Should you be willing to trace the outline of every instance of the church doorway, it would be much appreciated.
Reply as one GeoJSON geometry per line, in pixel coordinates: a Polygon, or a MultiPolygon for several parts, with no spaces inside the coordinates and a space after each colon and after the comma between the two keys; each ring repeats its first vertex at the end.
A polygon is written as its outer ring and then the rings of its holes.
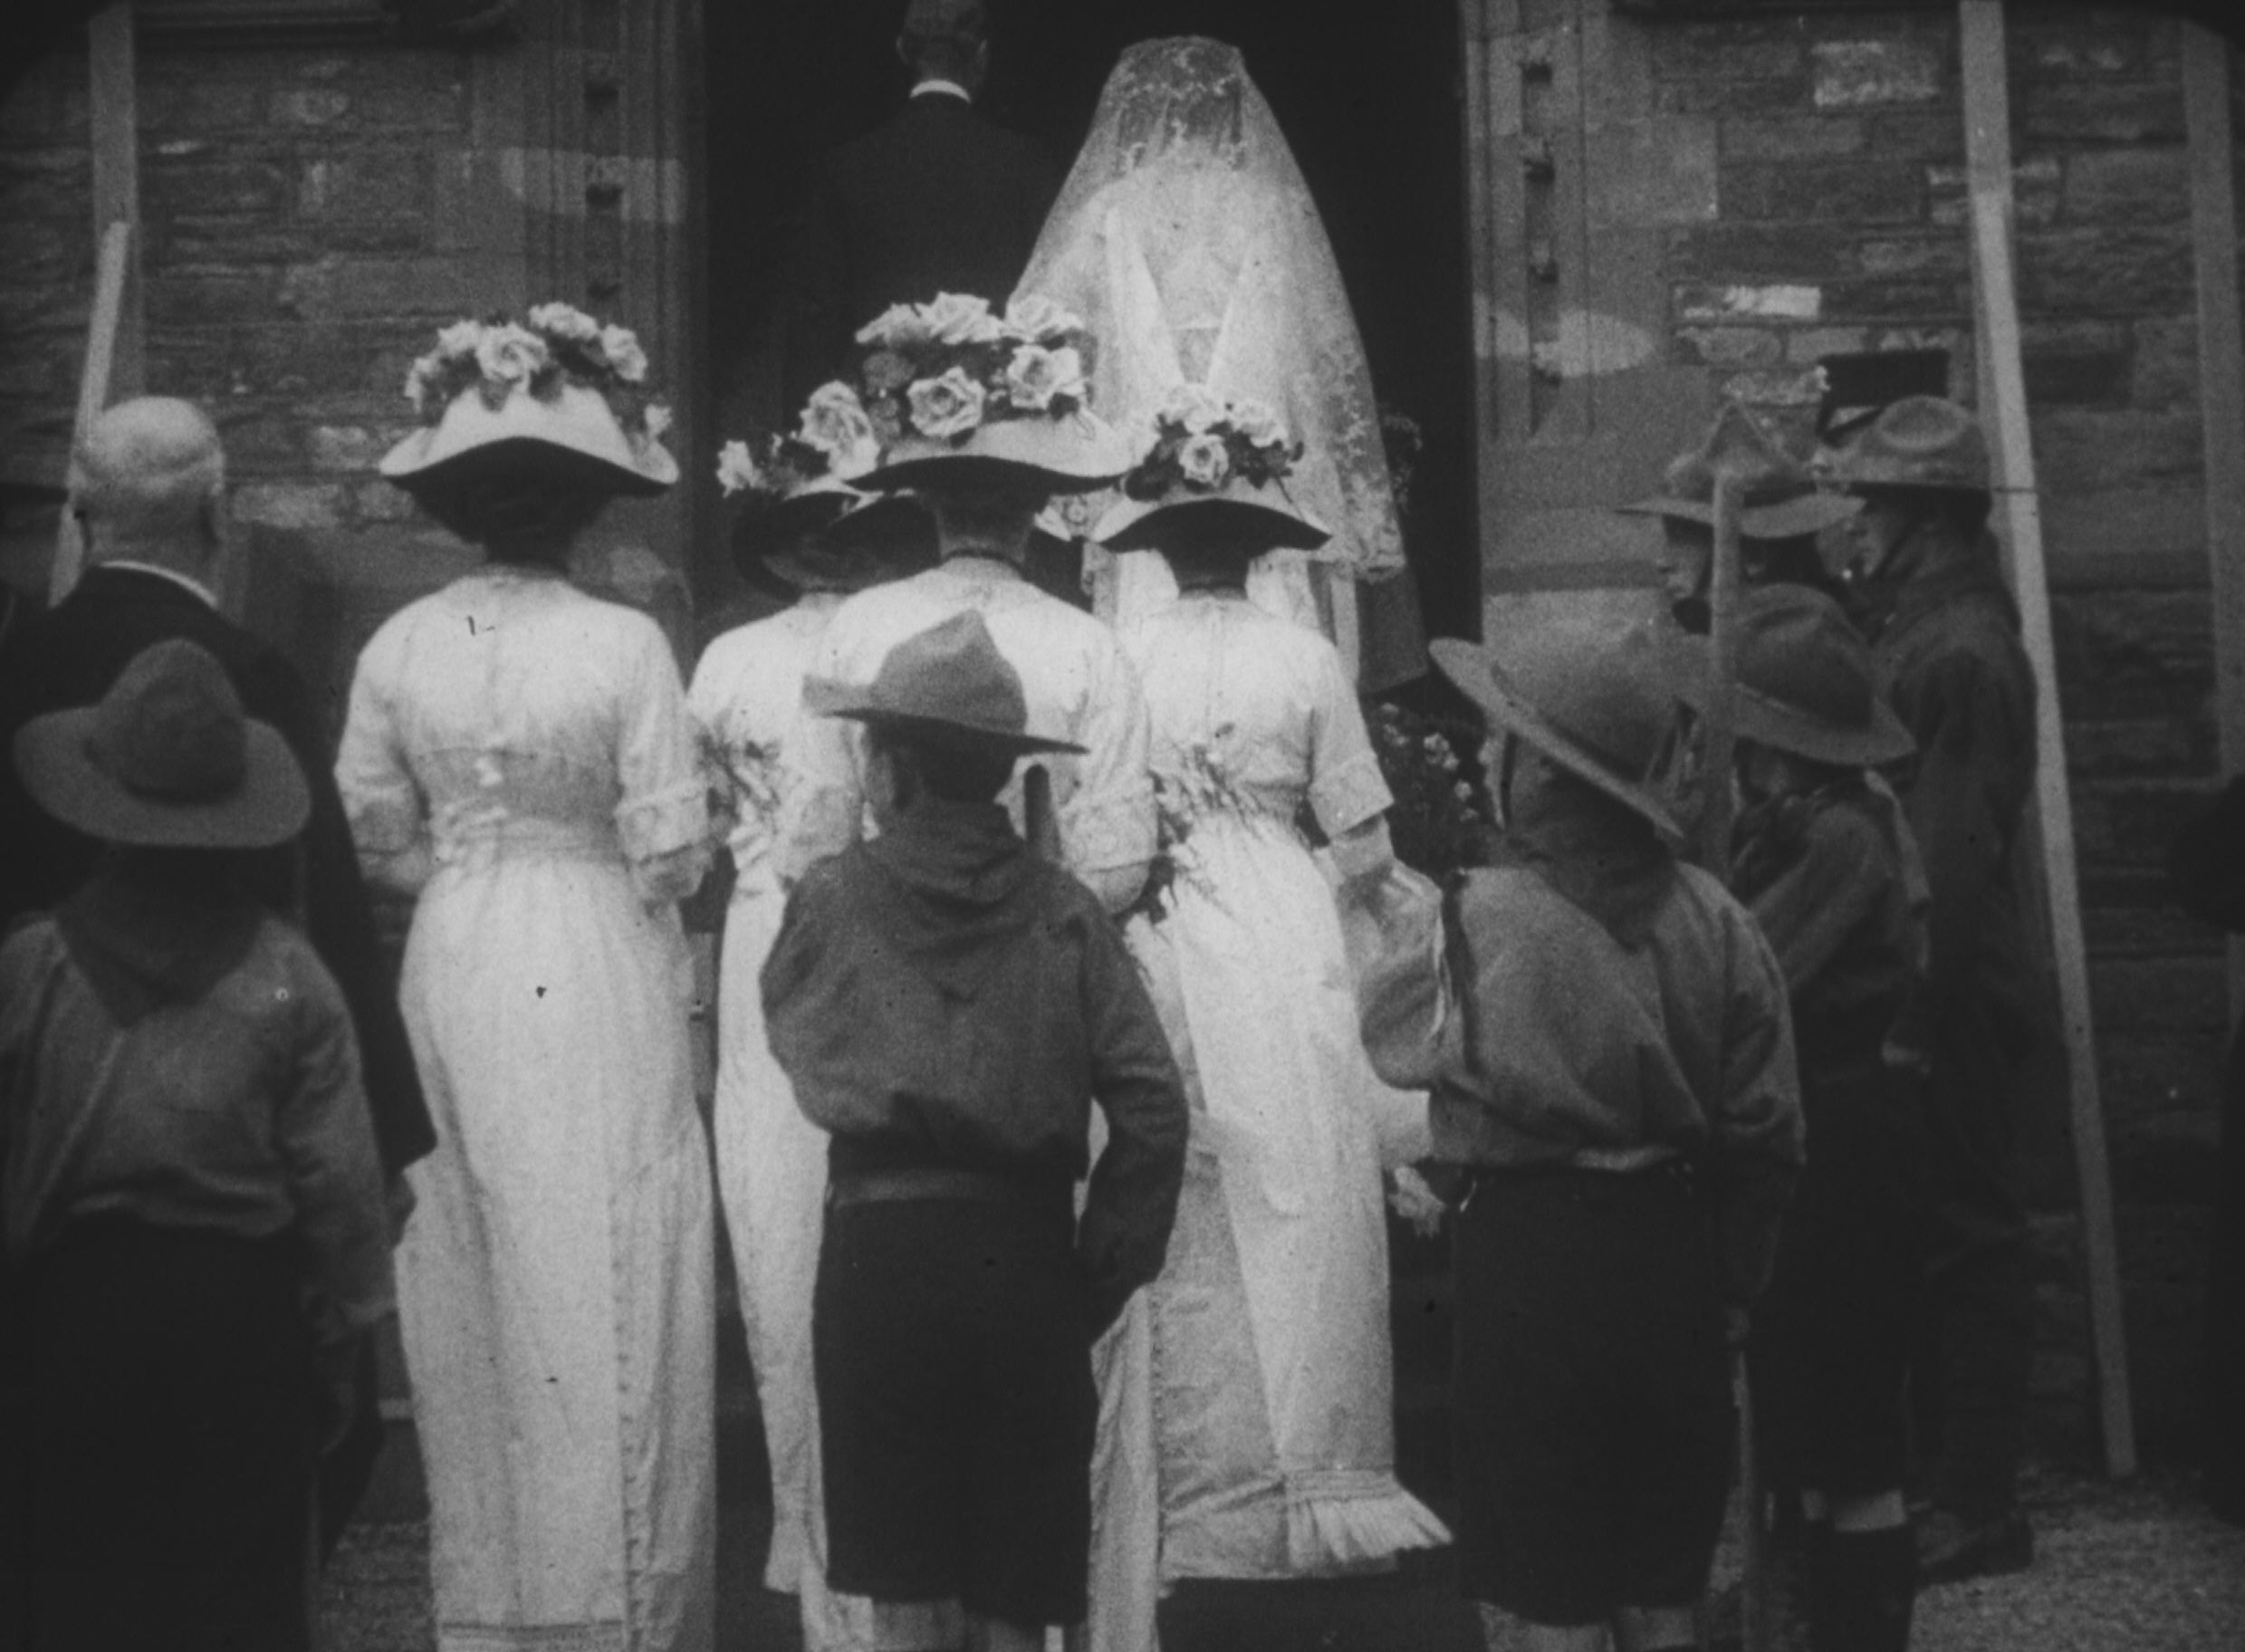
{"type": "MultiPolygon", "coordinates": [[[[1443,4],[1390,7],[1376,20],[1362,9],[1307,7],[1290,0],[992,0],[992,67],[981,108],[994,120],[1041,140],[1064,168],[1086,134],[1106,76],[1127,44],[1159,35],[1204,34],[1235,44],[1278,119],[1311,188],[1343,273],[1381,403],[1415,427],[1419,440],[1403,517],[1406,545],[1430,634],[1476,635],[1481,598],[1474,506],[1473,375],[1456,14],[1443,4]]],[[[779,418],[777,282],[785,224],[820,154],[888,117],[905,98],[907,77],[893,51],[903,0],[763,0],[706,8],[705,312],[720,437],[771,427],[779,418]]],[[[713,622],[744,600],[715,548],[696,571],[701,611],[713,622]]],[[[708,544],[721,547],[723,513],[710,512],[708,544]]]]}

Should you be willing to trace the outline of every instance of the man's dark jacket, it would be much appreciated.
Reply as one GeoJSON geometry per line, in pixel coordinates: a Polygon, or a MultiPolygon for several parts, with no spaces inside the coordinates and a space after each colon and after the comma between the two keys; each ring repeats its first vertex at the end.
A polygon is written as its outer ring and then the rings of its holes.
{"type": "MultiPolygon", "coordinates": [[[[184,638],[206,648],[224,665],[249,716],[276,726],[305,771],[312,800],[310,822],[299,843],[258,857],[257,890],[274,908],[294,915],[341,986],[358,1033],[373,1127],[385,1173],[393,1176],[432,1149],[435,1135],[333,777],[331,742],[306,684],[283,656],[172,580],[139,570],[96,566],[53,611],[24,621],[0,657],[0,733],[9,740],[34,716],[99,702],[133,657],[156,642],[184,638]]],[[[0,780],[0,926],[61,899],[82,882],[91,868],[98,846],[45,816],[24,794],[10,763],[0,780]]]]}
{"type": "Polygon", "coordinates": [[[1033,142],[987,121],[962,97],[942,92],[916,96],[890,120],[829,154],[820,164],[789,259],[788,406],[800,406],[813,388],[848,368],[856,330],[894,303],[927,302],[939,292],[972,293],[1003,308],[1026,265],[1060,187],[1060,172],[1033,142]]]}

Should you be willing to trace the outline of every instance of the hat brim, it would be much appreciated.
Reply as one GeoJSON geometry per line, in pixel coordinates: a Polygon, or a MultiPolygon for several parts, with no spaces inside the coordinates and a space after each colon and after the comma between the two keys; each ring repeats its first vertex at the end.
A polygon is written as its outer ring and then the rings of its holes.
{"type": "Polygon", "coordinates": [[[408,490],[464,472],[505,450],[545,448],[580,460],[585,478],[621,495],[659,494],[678,480],[675,457],[655,437],[628,437],[603,397],[584,386],[564,382],[549,397],[517,389],[494,409],[474,387],[455,398],[437,424],[415,430],[393,447],[378,466],[379,474],[408,490]]]}
{"type": "Polygon", "coordinates": [[[1326,527],[1294,509],[1228,490],[1201,494],[1175,490],[1153,501],[1125,498],[1106,513],[1091,536],[1111,551],[1162,550],[1171,533],[1189,520],[1206,526],[1210,532],[1253,556],[1273,549],[1316,550],[1332,537],[1326,527]]]}
{"type": "MultiPolygon", "coordinates": [[[[1870,725],[1857,729],[1835,725],[1741,683],[1732,691],[1735,735],[1808,760],[1844,767],[1883,767],[1911,756],[1917,749],[1915,739],[1885,702],[1874,697],[1870,725]]],[[[1703,646],[1676,658],[1679,697],[1696,713],[1704,715],[1709,700],[1706,650],[1703,646]]]]}
{"type": "Polygon", "coordinates": [[[790,577],[781,568],[799,541],[822,533],[849,510],[851,497],[845,492],[824,490],[816,492],[803,491],[782,499],[761,502],[743,510],[735,521],[731,542],[734,564],[744,578],[755,579],[759,570],[784,581],[790,577]]]}
{"type": "Polygon", "coordinates": [[[1088,748],[1077,744],[1034,735],[1023,730],[996,728],[937,717],[879,701],[871,687],[859,687],[816,676],[807,678],[801,690],[804,707],[816,714],[915,731],[944,738],[970,738],[1020,754],[1037,753],[1086,754],[1088,748]]]}
{"type": "Polygon", "coordinates": [[[101,841],[134,847],[249,850],[274,847],[296,836],[308,821],[311,802],[306,781],[285,741],[272,725],[252,718],[245,725],[245,769],[243,783],[231,795],[212,802],[173,802],[135,792],[96,764],[90,752],[98,708],[82,706],[31,719],[14,737],[13,750],[16,769],[27,792],[44,812],[69,827],[101,841]]]}
{"type": "Polygon", "coordinates": [[[870,493],[905,488],[1007,487],[1046,495],[1091,491],[1118,480],[1132,467],[1133,455],[1120,435],[1093,415],[1080,412],[1058,419],[1033,418],[1002,419],[977,426],[961,440],[908,436],[891,445],[876,468],[852,480],[857,486],[870,493]]]}
{"type": "Polygon", "coordinates": [[[825,714],[904,734],[922,735],[936,741],[966,741],[1021,755],[1045,754],[1087,754],[1088,749],[1080,744],[1023,734],[1002,732],[885,708],[862,708],[829,710],[825,714]]]}
{"type": "Polygon", "coordinates": [[[1449,680],[1476,704],[1491,721],[1528,743],[1558,765],[1639,815],[1670,840],[1680,842],[1685,835],[1665,805],[1646,787],[1620,779],[1594,754],[1551,724],[1516,689],[1492,655],[1482,647],[1455,639],[1434,639],[1427,645],[1437,667],[1449,680]]]}
{"type": "MultiPolygon", "coordinates": [[[[1818,533],[1856,516],[1862,510],[1860,500],[1818,491],[1772,504],[1742,507],[1740,513],[1741,536],[1760,541],[1782,540],[1818,533]]],[[[1664,495],[1634,502],[1617,508],[1621,514],[1648,515],[1690,522],[1712,528],[1714,521],[1712,503],[1664,495]]]]}

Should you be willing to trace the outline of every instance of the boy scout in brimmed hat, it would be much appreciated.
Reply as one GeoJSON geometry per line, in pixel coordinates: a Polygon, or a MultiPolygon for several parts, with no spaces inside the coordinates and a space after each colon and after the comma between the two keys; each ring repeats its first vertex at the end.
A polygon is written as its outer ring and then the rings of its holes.
{"type": "Polygon", "coordinates": [[[1161,1267],[1181,1182],[1187,1123],[1182,1085],[1154,1009],[1118,931],[1086,887],[1031,852],[997,802],[1021,756],[1079,749],[1037,720],[981,616],[967,610],[898,643],[866,684],[812,682],[808,705],[868,730],[867,792],[880,834],[813,867],[794,890],[762,980],[770,1043],[806,1116],[831,1135],[828,1205],[812,1318],[831,1586],[919,1627],[909,1646],[957,1645],[955,1627],[929,1621],[931,1608],[964,1619],[969,1647],[1025,1650],[1085,1615],[1095,1417],[1091,1345],[1161,1267]],[[1098,1104],[1108,1132],[1078,1218],[1072,1191],[1087,1171],[1089,1113],[1098,1104]]]}
{"type": "Polygon", "coordinates": [[[1733,1427],[1726,1350],[1767,1279],[1777,1228],[1802,1155],[1797,1080],[1781,973],[1749,915],[1713,878],[1676,859],[1676,824],[1645,782],[1674,719],[1674,699],[1657,640],[1645,625],[1585,621],[1549,625],[1522,638],[1502,662],[1471,644],[1436,641],[1436,664],[1490,718],[1488,766],[1509,818],[1504,863],[1467,874],[1449,924],[1448,950],[1458,1004],[1414,1042],[1387,1038],[1373,1009],[1396,995],[1384,973],[1434,984],[1425,946],[1381,954],[1359,981],[1368,1047],[1389,1083],[1431,1087],[1435,1155],[1464,1168],[1470,1186],[1456,1224],[1457,1342],[1453,1404],[1461,1578],[1483,1611],[1492,1648],[1602,1647],[1610,1627],[1633,1648],[1690,1647],[1722,1519],[1733,1427]]]}
{"type": "Polygon", "coordinates": [[[339,988],[307,941],[251,895],[244,856],[288,842],[305,828],[312,804],[303,772],[276,728],[248,718],[219,658],[197,644],[174,639],[137,654],[100,704],[36,716],[14,735],[14,765],[39,809],[104,846],[91,880],[12,931],[0,949],[0,1142],[11,1331],[24,1353],[29,1645],[64,1647],[222,1645],[309,1648],[314,1468],[354,1412],[353,1375],[369,1332],[393,1309],[388,1212],[350,1019],[339,988]]]}
{"type": "Polygon", "coordinates": [[[1977,420],[1955,402],[1920,395],[1890,405],[1839,456],[1837,479],[1865,502],[1853,528],[1877,664],[1889,703],[1917,744],[1897,783],[1931,891],[1926,976],[1905,1005],[1892,1034],[1901,1059],[1923,1071],[1929,1148],[1926,1357],[1913,1378],[1921,1419],[1939,1446],[1933,1511],[1918,1532],[1924,1582],[2020,1569],[2031,1561],[2032,1533],[2015,1500],[2033,1348],[2020,1152],[2024,1061],[2047,1025],[2025,931],[2021,833],[2037,762],[2036,682],[2019,638],[2019,619],[1986,524],[1991,502],[1988,447],[1977,420]]]}
{"type": "MultiPolygon", "coordinates": [[[[1790,995],[1808,1156],[1780,1235],[1771,1288],[1756,1317],[1751,1351],[1763,1428],[1780,1484],[1799,1495],[1806,1530],[1814,1652],[1902,1652],[1909,1638],[1914,1561],[1903,1490],[1908,1463],[1904,1388],[1919,1292],[1916,1229],[1921,1143],[1913,1096],[1889,1074],[1883,1056],[1887,1032],[1916,983],[1923,955],[1922,880],[1897,803],[1870,771],[1907,759],[1915,746],[1878,693],[1870,651],[1832,600],[1807,589],[1771,586],[1743,593],[1737,614],[1736,772],[1743,808],[1733,832],[1730,880],[1775,951],[1790,995]]],[[[1686,684],[1686,700],[1703,705],[1703,681],[1686,684]]]]}
{"type": "Polygon", "coordinates": [[[1658,569],[1673,616],[1686,633],[1703,634],[1708,630],[1714,544],[1714,495],[1718,452],[1735,467],[1741,451],[1749,459],[1742,470],[1739,519],[1742,581],[1750,585],[1780,582],[1805,585],[1837,594],[1839,589],[1818,552],[1818,538],[1856,514],[1861,503],[1844,495],[1820,490],[1808,469],[1782,450],[1759,422],[1739,407],[1730,406],[1718,416],[1700,447],[1676,456],[1666,468],[1662,494],[1619,507],[1623,514],[1656,516],[1664,533],[1658,569]]]}

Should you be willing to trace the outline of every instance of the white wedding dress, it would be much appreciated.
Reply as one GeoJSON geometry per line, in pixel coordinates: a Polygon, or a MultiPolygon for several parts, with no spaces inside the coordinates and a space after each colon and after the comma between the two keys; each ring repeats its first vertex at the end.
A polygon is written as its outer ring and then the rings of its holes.
{"type": "Polygon", "coordinates": [[[1267,615],[1239,594],[1195,591],[1122,628],[1123,644],[1146,687],[1156,771],[1175,870],[1157,917],[1129,931],[1156,993],[1194,1108],[1190,1159],[1167,1263],[1152,1293],[1152,1364],[1162,1580],[1293,1578],[1386,1569],[1399,1551],[1448,1542],[1448,1532],[1394,1476],[1389,1296],[1380,1147],[1425,1134],[1425,1097],[1391,1090],[1375,1077],[1359,1040],[1334,886],[1296,822],[1305,804],[1355,870],[1373,870],[1388,858],[1384,833],[1369,831],[1391,800],[1337,652],[1321,639],[1267,615]]]}
{"type": "MultiPolygon", "coordinates": [[[[1355,578],[1387,576],[1404,568],[1402,544],[1368,370],[1329,241],[1282,133],[1233,46],[1190,38],[1145,42],[1127,51],[1108,82],[1091,129],[1016,291],[1049,297],[1083,318],[1093,338],[1092,397],[1102,416],[1143,445],[1155,411],[1177,382],[1197,383],[1230,399],[1258,399],[1277,412],[1307,449],[1287,487],[1298,504],[1333,533],[1319,552],[1271,552],[1250,571],[1249,595],[1268,611],[1323,630],[1355,672],[1355,578]]],[[[1097,613],[1118,623],[1151,611],[1176,594],[1166,563],[1155,552],[1108,553],[1092,545],[1086,561],[1097,613]]],[[[1059,502],[1070,526],[1086,534],[1115,495],[1111,491],[1059,502]]]]}
{"type": "Polygon", "coordinates": [[[641,613],[589,597],[551,572],[494,566],[409,605],[381,627],[359,658],[335,773],[369,875],[418,893],[399,992],[439,1144],[407,1174],[419,1202],[396,1256],[400,1319],[429,1500],[438,1652],[706,1652],[715,1636],[714,1280],[707,1139],[695,1104],[688,1040],[691,971],[675,903],[696,886],[707,858],[705,791],[674,658],[659,629],[641,613]]]}

